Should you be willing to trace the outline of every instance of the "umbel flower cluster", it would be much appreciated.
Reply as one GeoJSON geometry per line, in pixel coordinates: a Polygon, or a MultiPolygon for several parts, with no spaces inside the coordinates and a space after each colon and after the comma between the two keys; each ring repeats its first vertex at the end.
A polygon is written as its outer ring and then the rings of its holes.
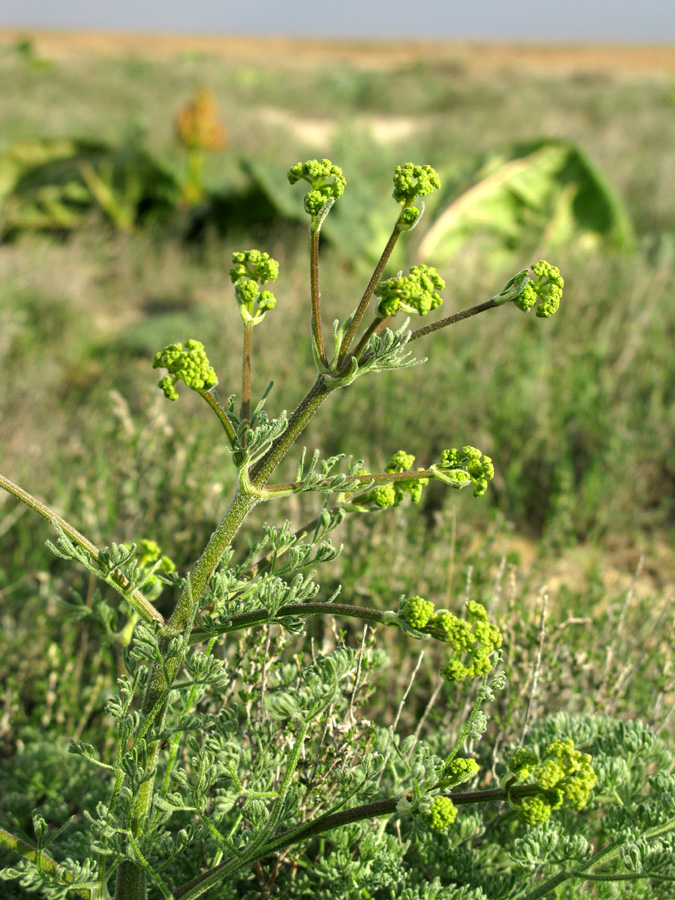
{"type": "Polygon", "coordinates": [[[241,389],[223,404],[215,389],[219,381],[200,340],[168,344],[155,355],[152,366],[168,371],[158,384],[168,400],[176,401],[178,381],[204,399],[222,427],[237,481],[233,499],[189,573],[182,576],[155,542],[99,548],[38,500],[0,475],[0,485],[57,526],[56,554],[81,564],[123,598],[130,625],[112,636],[124,645],[125,674],[106,710],[117,722],[111,762],[98,761],[94,747],[76,740],[72,750],[110,774],[110,795],[89,816],[96,852],[84,861],[61,866],[44,852],[37,826],[38,850],[0,827],[0,843],[25,858],[10,875],[59,898],[69,891],[88,900],[109,900],[108,882],[115,879],[115,900],[145,900],[150,879],[158,896],[195,900],[204,893],[230,898],[236,881],[309,839],[355,824],[364,829],[374,816],[410,815],[409,828],[451,829],[462,805],[499,801],[513,804],[526,824],[539,824],[563,803],[581,810],[596,782],[590,759],[569,740],[550,741],[543,758],[519,750],[502,789],[458,792],[452,789],[478,775],[477,762],[458,755],[466,741],[481,741],[489,721],[481,706],[505,688],[500,631],[481,604],[468,599],[462,612],[439,608],[423,595],[402,596],[395,611],[336,601],[335,590],[323,597],[313,571],[340,553],[327,537],[349,515],[369,514],[420,501],[431,479],[458,490],[472,485],[474,497],[484,495],[495,472],[491,458],[470,444],[443,450],[437,463],[415,468],[415,455],[397,450],[382,471],[370,472],[357,460],[340,473],[342,456],[298,453],[296,481],[277,483],[274,474],[327,397],[369,373],[418,365],[410,349],[427,334],[510,302],[545,319],[557,310],[563,285],[558,269],[543,261],[518,273],[491,299],[416,329],[387,327],[396,313],[426,317],[441,306],[444,281],[432,266],[419,265],[385,278],[385,271],[399,237],[419,222],[425,205],[417,200],[441,186],[433,167],[406,163],[394,171],[393,198],[398,205],[391,236],[359,302],[345,321],[333,321],[331,343],[324,332],[319,285],[319,233],[325,217],[346,190],[341,167],[324,158],[295,164],[288,173],[290,183],[307,182],[304,206],[309,216],[311,342],[317,378],[294,410],[271,418],[264,407],[271,387],[256,397],[252,375],[253,331],[278,304],[266,285],[277,281],[280,265],[261,249],[234,251],[229,273],[243,324],[241,389]],[[396,626],[409,638],[440,641],[449,653],[439,672],[450,692],[471,679],[476,693],[471,711],[453,727],[458,738],[437,756],[417,733],[401,740],[394,724],[377,750],[368,740],[348,750],[338,776],[323,764],[324,741],[341,709],[351,724],[363,674],[373,670],[372,657],[341,645],[304,665],[302,652],[286,663],[280,634],[301,635],[307,618],[317,615],[351,618],[377,626],[396,626]],[[312,491],[323,498],[319,515],[292,534],[289,522],[277,527],[264,523],[261,537],[242,552],[236,538],[251,512],[261,503],[312,491]],[[266,628],[266,637],[241,640],[237,664],[232,632],[266,628]],[[154,605],[165,584],[177,591],[177,601],[154,605]],[[350,773],[347,755],[357,759],[350,773]]]}
{"type": "Polygon", "coordinates": [[[417,630],[451,646],[457,655],[441,668],[440,673],[445,680],[452,682],[483,676],[490,672],[496,661],[495,651],[501,647],[502,636],[498,627],[489,621],[488,614],[484,606],[476,601],[468,600],[465,605],[466,618],[460,618],[448,610],[436,610],[432,602],[416,594],[403,603],[400,613],[407,623],[417,630]]]}
{"type": "Polygon", "coordinates": [[[511,774],[506,776],[503,783],[507,787],[532,780],[541,790],[533,796],[526,796],[510,801],[513,807],[518,810],[523,820],[531,825],[541,824],[550,818],[552,811],[562,806],[564,801],[577,811],[585,807],[597,780],[590,755],[575,749],[573,741],[556,739],[547,746],[542,759],[533,751],[522,747],[510,758],[508,766],[511,774]]]}

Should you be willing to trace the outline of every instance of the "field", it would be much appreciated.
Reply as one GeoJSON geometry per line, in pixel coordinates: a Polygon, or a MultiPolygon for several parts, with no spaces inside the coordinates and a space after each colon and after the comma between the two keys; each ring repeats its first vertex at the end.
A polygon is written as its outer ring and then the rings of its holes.
{"type": "MultiPolygon", "coordinates": [[[[330,156],[346,173],[345,213],[322,246],[324,320],[346,316],[357,302],[391,219],[391,172],[406,160],[432,164],[455,190],[442,199],[448,205],[470,186],[480,161],[543,141],[580,149],[628,222],[621,238],[573,239],[547,254],[566,276],[564,303],[554,319],[534,322],[504,308],[463,323],[428,340],[426,366],[358,382],[322,408],[303,440],[309,449],[351,454],[378,471],[402,447],[425,466],[447,445],[477,444],[496,461],[496,480],[481,500],[431,487],[421,506],[347,522],[337,534],[346,552],[330,565],[325,587],[342,582],[342,601],[384,608],[402,593],[420,593],[457,607],[465,595],[485,603],[504,623],[509,694],[494,711],[492,747],[518,738],[528,697],[532,719],[557,712],[600,712],[643,720],[669,741],[675,733],[674,623],[675,555],[675,52],[672,48],[554,47],[447,44],[372,44],[78,35],[0,33],[0,449],[0,471],[69,519],[97,545],[152,538],[186,571],[226,507],[235,482],[215,426],[195,399],[167,405],[157,389],[151,356],[169,340],[202,339],[228,393],[238,388],[239,318],[227,273],[232,250],[257,245],[281,261],[275,327],[257,329],[254,394],[274,379],[270,409],[293,409],[313,375],[308,338],[307,236],[286,196],[285,171],[299,159],[330,156]],[[14,209],[4,192],[5,155],[16,142],[70,140],[141,149],[170,173],[185,173],[188,158],[175,139],[175,114],[204,85],[212,92],[228,146],[206,154],[200,198],[163,221],[119,223],[93,202],[72,227],[4,227],[14,209]]],[[[0,812],[20,754],[62,733],[104,744],[100,715],[111,688],[111,671],[122,663],[117,646],[98,650],[95,623],[84,629],[70,621],[59,598],[74,590],[89,599],[94,587],[87,575],[55,558],[45,546],[50,527],[7,496],[0,496],[0,682],[0,812]]],[[[526,230],[498,253],[476,232],[441,270],[446,282],[444,315],[486,300],[546,242],[526,230]]],[[[428,728],[457,710],[448,695],[427,708],[436,679],[434,650],[427,652],[401,722],[412,727],[426,709],[428,728]]],[[[400,698],[416,665],[402,639],[391,644],[393,694],[400,698]]],[[[291,497],[282,508],[294,528],[317,512],[317,500],[291,497]]],[[[429,227],[424,217],[396,266],[420,261],[429,227]]],[[[389,724],[397,708],[385,708],[374,694],[366,708],[367,716],[389,724]]],[[[22,768],[27,793],[44,791],[28,760],[22,768]]],[[[327,624],[312,636],[329,647],[334,636],[327,624]]],[[[240,546],[269,511],[257,510],[240,546]]],[[[356,647],[362,633],[346,631],[356,647]]]]}

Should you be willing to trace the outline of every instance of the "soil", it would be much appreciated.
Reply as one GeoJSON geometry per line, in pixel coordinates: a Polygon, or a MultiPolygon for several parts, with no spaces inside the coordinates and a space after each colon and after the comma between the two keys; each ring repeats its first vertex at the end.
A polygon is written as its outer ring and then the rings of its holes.
{"type": "Polygon", "coordinates": [[[675,45],[630,45],[513,43],[455,41],[372,41],[305,39],[278,37],[202,36],[87,32],[30,31],[13,29],[0,31],[0,49],[29,36],[38,55],[56,59],[95,55],[110,56],[141,56],[147,58],[166,58],[190,54],[224,57],[242,64],[261,66],[313,66],[330,63],[378,69],[413,64],[433,58],[436,64],[455,68],[459,73],[489,75],[515,69],[537,70],[560,74],[601,73],[614,75],[644,73],[675,73],[675,45]]]}

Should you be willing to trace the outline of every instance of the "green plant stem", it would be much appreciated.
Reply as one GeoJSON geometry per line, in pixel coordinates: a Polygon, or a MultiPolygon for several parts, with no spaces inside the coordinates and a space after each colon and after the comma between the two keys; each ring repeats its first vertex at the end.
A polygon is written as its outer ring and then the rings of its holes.
{"type": "MultiPolygon", "coordinates": [[[[38,855],[37,849],[4,829],[0,828],[0,844],[6,848],[37,865],[38,855]]],[[[40,865],[44,872],[60,884],[66,885],[72,882],[72,874],[58,870],[62,867],[54,860],[42,852],[39,854],[40,860],[40,865]]],[[[83,888],[71,888],[74,894],[87,900],[93,900],[91,889],[83,888]]]]}
{"type": "MultiPolygon", "coordinates": [[[[57,524],[70,539],[83,550],[98,564],[99,549],[65,520],[43,503],[5,477],[0,474],[0,487],[21,501],[53,524],[57,524]]],[[[118,591],[146,622],[156,621],[164,625],[164,620],[162,616],[139,590],[130,591],[130,584],[121,571],[115,569],[110,575],[109,583],[118,591]]]]}
{"type": "MultiPolygon", "coordinates": [[[[195,566],[170,619],[163,631],[160,641],[160,649],[165,649],[171,639],[184,633],[208,580],[245,518],[260,500],[258,496],[240,490],[235,496],[224,518],[212,535],[201,557],[195,566]]],[[[170,687],[166,679],[164,666],[154,663],[144,695],[141,709],[146,717],[159,707],[154,726],[161,730],[166,712],[166,702],[161,703],[162,696],[168,693],[170,687]]],[[[116,888],[115,900],[146,900],[146,874],[140,866],[128,860],[120,864],[116,888]]],[[[131,818],[131,832],[136,838],[142,834],[151,805],[154,789],[154,774],[142,783],[135,798],[131,818]]],[[[154,741],[147,747],[147,771],[154,773],[159,759],[160,741],[154,741]]],[[[172,679],[177,672],[178,662],[174,660],[170,665],[168,674],[172,679]]]]}
{"type": "Polygon", "coordinates": [[[338,369],[342,366],[363,317],[366,311],[375,289],[380,280],[384,270],[401,233],[398,224],[398,219],[360,301],[342,343],[338,359],[338,369]]]}
{"type": "Polygon", "coordinates": [[[320,375],[313,386],[289,418],[288,425],[285,431],[273,444],[269,451],[255,465],[250,473],[251,481],[257,489],[262,489],[294,442],[329,395],[333,391],[324,375],[320,375]]]}
{"type": "Polygon", "coordinates": [[[483,303],[459,312],[444,318],[421,328],[414,330],[409,337],[410,342],[462,320],[469,318],[479,313],[496,307],[502,305],[491,299],[483,303]]]}
{"type": "MultiPolygon", "coordinates": [[[[352,605],[328,602],[307,602],[282,605],[271,620],[269,610],[263,608],[255,609],[233,616],[227,624],[215,634],[226,634],[265,623],[273,624],[277,619],[294,616],[305,616],[321,614],[329,614],[355,618],[374,624],[383,624],[385,612],[352,605]]],[[[190,637],[190,644],[198,643],[213,637],[214,632],[202,632],[194,631],[190,637]]]]}
{"type": "Polygon", "coordinates": [[[202,396],[214,411],[219,419],[228,437],[231,446],[234,446],[236,442],[236,434],[233,426],[225,410],[222,406],[210,391],[202,390],[196,391],[202,396]]]}
{"type": "Polygon", "coordinates": [[[329,368],[324,342],[320,304],[319,275],[319,250],[320,228],[310,228],[310,282],[311,298],[312,334],[321,362],[325,369],[329,368]]]}
{"type": "Polygon", "coordinates": [[[250,415],[251,381],[252,351],[252,337],[253,323],[250,321],[244,321],[244,328],[243,357],[242,364],[242,394],[240,418],[245,421],[249,421],[250,415]]]}
{"type": "MultiPolygon", "coordinates": [[[[359,476],[345,476],[345,483],[355,485],[354,491],[358,490],[360,485],[383,484],[411,481],[421,478],[434,478],[434,471],[429,468],[416,471],[384,473],[359,476]]],[[[283,494],[294,491],[298,491],[302,488],[303,482],[293,482],[284,484],[276,484],[266,488],[266,493],[273,497],[275,493],[283,494]]],[[[314,490],[320,490],[321,484],[331,479],[326,479],[318,482],[314,490]]]]}
{"type": "MultiPolygon", "coordinates": [[[[257,859],[276,853],[294,844],[357,821],[391,815],[397,811],[399,797],[376,801],[324,816],[281,835],[260,849],[257,859]]],[[[175,900],[194,900],[216,883],[242,865],[241,861],[229,859],[178,888],[174,893],[175,900]]],[[[507,792],[502,788],[489,790],[448,794],[455,805],[468,805],[478,803],[499,802],[507,799],[507,792]]],[[[538,785],[524,785],[510,790],[511,797],[534,796],[542,790],[538,785]]],[[[246,856],[246,862],[255,861],[246,856]]]]}
{"type": "MultiPolygon", "coordinates": [[[[161,796],[165,796],[168,791],[171,780],[171,776],[175,762],[182,735],[183,734],[179,732],[171,738],[166,770],[161,790],[161,796]]],[[[185,706],[185,712],[188,713],[193,703],[197,691],[198,685],[195,683],[192,688],[185,706]]],[[[207,646],[205,653],[206,656],[210,656],[216,641],[216,637],[212,637],[207,646]]]]}
{"type": "Polygon", "coordinates": [[[375,317],[355,348],[353,355],[359,358],[365,349],[371,337],[375,334],[379,334],[394,316],[387,316],[385,317],[375,317]]]}

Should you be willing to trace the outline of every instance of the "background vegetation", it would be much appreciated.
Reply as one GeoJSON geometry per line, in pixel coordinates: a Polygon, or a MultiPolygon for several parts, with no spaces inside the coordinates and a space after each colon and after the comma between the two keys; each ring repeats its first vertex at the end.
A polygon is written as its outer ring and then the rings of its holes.
{"type": "MultiPolygon", "coordinates": [[[[199,54],[160,59],[105,57],[39,60],[28,44],[5,49],[0,59],[1,154],[21,140],[77,139],[115,152],[144,153],[173,190],[165,216],[116,220],[93,198],[79,204],[77,227],[15,227],[16,202],[2,192],[8,169],[0,162],[0,453],[0,470],[57,509],[98,544],[154,538],[185,571],[223,511],[234,482],[216,424],[187,396],[171,408],[156,390],[151,355],[167,341],[199,337],[221,377],[222,394],[236,390],[240,359],[223,351],[240,326],[227,275],[231,250],[258,245],[280,260],[278,327],[260,331],[254,390],[275,379],[269,409],[292,408],[310,379],[306,234],[268,185],[298,159],[326,155],[343,167],[349,182],[343,205],[355,204],[354,220],[323,246],[324,316],[345,316],[361,293],[365,269],[347,235],[378,233],[392,215],[389,193],[392,168],[408,159],[434,165],[460,193],[480,157],[518,142],[563,138],[581,148],[611,185],[631,222],[631,244],[569,242],[554,255],[567,280],[563,308],[553,320],[535,324],[506,309],[462,324],[429,340],[427,367],[359,383],[322,409],[306,437],[307,447],[361,455],[374,470],[403,447],[423,466],[446,444],[476,443],[496,461],[495,485],[480,502],[431,489],[423,506],[344,525],[345,553],[331,566],[350,602],[388,606],[405,590],[457,607],[466,593],[495,610],[505,623],[509,690],[493,713],[489,744],[496,749],[520,734],[528,696],[533,719],[545,712],[602,712],[644,719],[665,736],[673,735],[675,690],[672,607],[675,512],[675,319],[673,305],[675,248],[674,85],[670,76],[584,73],[564,76],[509,68],[489,78],[429,57],[391,70],[363,65],[305,65],[290,58],[277,70],[199,54]],[[206,154],[202,195],[188,202],[180,192],[189,161],[174,136],[174,114],[205,83],[213,91],[229,147],[206,154]]],[[[116,665],[116,647],[101,648],[97,626],[72,624],[60,599],[73,590],[90,597],[94,585],[50,555],[44,545],[50,530],[8,498],[0,498],[0,679],[4,685],[0,720],[0,802],[29,822],[29,808],[16,812],[16,772],[40,803],[56,794],[57,776],[39,783],[36,746],[58,732],[102,742],[101,715],[116,665]]],[[[504,260],[485,266],[486,246],[479,234],[443,269],[447,313],[488,298],[503,281],[504,260]]],[[[426,707],[425,730],[452,720],[454,696],[438,691],[429,650],[403,713],[402,731],[413,729],[426,707]]],[[[401,697],[416,664],[402,644],[389,643],[388,691],[370,696],[367,715],[385,725],[397,714],[381,698],[401,697]]],[[[296,527],[317,510],[296,500],[284,510],[296,527]]],[[[510,245],[513,269],[529,264],[533,244],[510,245]]],[[[329,647],[335,636],[326,622],[313,638],[329,647]]],[[[408,250],[413,261],[427,224],[424,219],[408,250]]]]}

